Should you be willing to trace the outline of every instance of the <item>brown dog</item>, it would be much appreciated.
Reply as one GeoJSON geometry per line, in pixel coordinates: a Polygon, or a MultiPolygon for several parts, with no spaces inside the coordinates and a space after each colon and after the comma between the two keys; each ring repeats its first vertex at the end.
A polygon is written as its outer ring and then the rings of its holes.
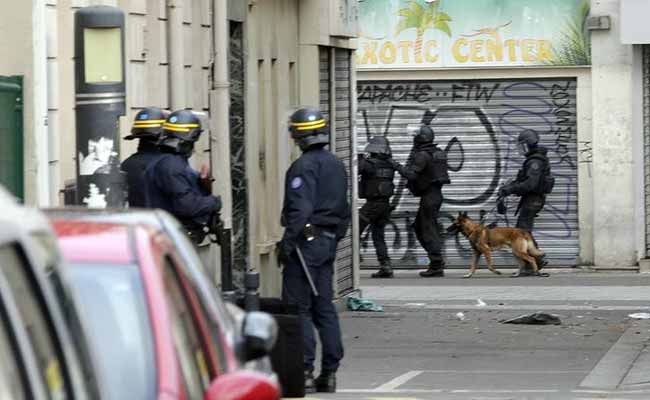
{"type": "Polygon", "coordinates": [[[492,262],[492,250],[497,250],[506,246],[512,248],[512,254],[518,259],[521,269],[527,262],[531,265],[536,276],[538,273],[538,267],[536,261],[536,257],[542,256],[544,253],[536,247],[532,237],[530,233],[519,228],[501,227],[489,228],[480,223],[474,221],[465,213],[459,213],[457,217],[447,229],[447,233],[462,233],[469,241],[472,247],[474,255],[472,264],[470,268],[470,272],[463,277],[469,278],[475,273],[481,255],[485,256],[489,270],[496,274],[502,274],[494,268],[492,262]]]}

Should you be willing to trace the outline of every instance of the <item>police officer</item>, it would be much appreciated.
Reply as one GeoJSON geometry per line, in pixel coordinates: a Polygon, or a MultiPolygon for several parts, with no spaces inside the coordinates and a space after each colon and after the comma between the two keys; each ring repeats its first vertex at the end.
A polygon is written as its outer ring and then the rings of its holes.
{"type": "Polygon", "coordinates": [[[285,229],[282,240],[278,244],[278,259],[284,265],[282,295],[285,302],[297,305],[303,327],[305,386],[307,392],[336,392],[336,372],[343,355],[343,348],[337,312],[333,304],[333,265],[338,241],[345,235],[350,219],[350,208],[347,198],[347,178],[344,164],[325,148],[329,141],[326,119],[317,108],[303,108],[293,114],[289,121],[291,135],[302,151],[302,155],[290,167],[286,174],[284,203],[282,213],[282,222],[285,229]],[[313,378],[316,344],[313,328],[314,324],[318,330],[322,347],[321,371],[317,380],[313,378]],[[310,275],[318,294],[312,290],[306,273],[310,275]],[[302,253],[305,265],[303,265],[298,252],[302,253]]]}
{"type": "Polygon", "coordinates": [[[393,160],[394,165],[398,172],[408,180],[407,186],[414,196],[420,197],[420,203],[414,226],[417,239],[427,252],[430,262],[428,269],[419,273],[423,277],[443,277],[445,264],[442,255],[443,240],[437,220],[443,200],[442,185],[450,183],[446,153],[438,148],[434,141],[434,132],[430,126],[422,126],[414,139],[413,160],[406,168],[393,160]]]}
{"type": "Polygon", "coordinates": [[[130,135],[123,138],[129,140],[139,139],[137,151],[121,163],[121,169],[127,174],[128,192],[128,201],[130,207],[146,207],[144,173],[149,164],[161,156],[161,152],[157,146],[157,142],[162,131],[163,124],[169,115],[167,111],[154,107],[149,107],[142,110],[136,114],[130,135]]]}
{"type": "Polygon", "coordinates": [[[369,153],[369,157],[360,156],[358,165],[359,183],[359,197],[367,200],[359,212],[360,236],[370,224],[373,243],[380,266],[379,270],[371,276],[374,278],[393,278],[392,267],[385,240],[385,228],[390,219],[391,210],[390,199],[394,192],[394,181],[395,169],[391,160],[391,151],[388,139],[381,136],[371,138],[364,152],[369,153]]]}
{"type": "Polygon", "coordinates": [[[207,175],[207,171],[198,172],[191,168],[188,161],[193,152],[195,142],[199,139],[202,130],[200,121],[190,110],[180,110],[172,113],[164,124],[158,146],[163,155],[148,167],[145,173],[146,178],[147,206],[151,208],[160,208],[169,212],[173,215],[183,224],[194,243],[201,243],[205,237],[206,233],[205,228],[208,224],[221,209],[221,201],[219,197],[211,195],[210,188],[211,179],[207,175]]]}
{"type": "MultiPolygon", "coordinates": [[[[554,184],[546,149],[539,145],[539,138],[536,132],[532,130],[526,130],[519,134],[518,141],[520,152],[526,157],[522,167],[519,171],[516,180],[500,188],[498,193],[501,198],[513,194],[520,196],[520,200],[517,210],[519,214],[516,227],[532,233],[536,216],[544,207],[546,195],[551,192],[554,184]]],[[[521,271],[512,275],[514,277],[534,275],[531,265],[526,265],[521,271]]],[[[542,256],[536,260],[540,269],[548,263],[542,256]]],[[[539,274],[543,276],[548,276],[548,274],[539,274]]]]}

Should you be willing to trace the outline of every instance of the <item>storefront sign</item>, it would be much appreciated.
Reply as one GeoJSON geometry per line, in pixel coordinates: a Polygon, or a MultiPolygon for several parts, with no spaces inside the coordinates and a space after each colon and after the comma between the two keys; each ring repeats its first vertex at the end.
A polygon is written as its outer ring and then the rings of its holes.
{"type": "Polygon", "coordinates": [[[585,27],[586,18],[589,13],[589,0],[359,0],[360,37],[357,53],[357,66],[361,69],[489,67],[502,67],[544,65],[590,65],[589,34],[585,27]]]}

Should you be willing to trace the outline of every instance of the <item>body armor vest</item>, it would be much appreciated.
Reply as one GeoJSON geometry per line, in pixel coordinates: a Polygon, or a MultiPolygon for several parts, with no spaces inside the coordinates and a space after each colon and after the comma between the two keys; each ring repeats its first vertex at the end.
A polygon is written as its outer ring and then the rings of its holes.
{"type": "Polygon", "coordinates": [[[447,156],[445,152],[434,146],[425,150],[424,151],[431,157],[426,167],[418,176],[414,182],[409,182],[409,190],[416,196],[423,194],[433,185],[441,186],[450,183],[448,171],[447,156]]]}
{"type": "Polygon", "coordinates": [[[370,174],[365,174],[361,175],[359,190],[359,197],[367,199],[384,198],[388,198],[394,194],[394,184],[393,182],[395,171],[393,167],[389,161],[374,158],[370,158],[364,161],[373,165],[374,172],[370,174]]]}
{"type": "Polygon", "coordinates": [[[543,173],[539,183],[539,187],[533,193],[542,194],[550,194],[554,186],[555,180],[551,172],[550,165],[548,158],[545,154],[534,153],[528,156],[527,156],[522,169],[518,171],[517,181],[523,181],[526,179],[528,166],[529,162],[533,160],[538,160],[542,162],[543,166],[543,173]]]}

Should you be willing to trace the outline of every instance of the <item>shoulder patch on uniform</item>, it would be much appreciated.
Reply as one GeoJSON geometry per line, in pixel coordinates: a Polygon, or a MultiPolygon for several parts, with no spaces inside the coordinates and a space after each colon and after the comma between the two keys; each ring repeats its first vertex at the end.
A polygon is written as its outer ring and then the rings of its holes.
{"type": "Polygon", "coordinates": [[[303,179],[300,177],[296,177],[292,179],[291,184],[291,188],[295,190],[301,188],[303,185],[303,179]]]}
{"type": "Polygon", "coordinates": [[[531,164],[531,169],[534,170],[539,170],[540,168],[540,167],[539,163],[534,162],[532,163],[531,164]]]}

